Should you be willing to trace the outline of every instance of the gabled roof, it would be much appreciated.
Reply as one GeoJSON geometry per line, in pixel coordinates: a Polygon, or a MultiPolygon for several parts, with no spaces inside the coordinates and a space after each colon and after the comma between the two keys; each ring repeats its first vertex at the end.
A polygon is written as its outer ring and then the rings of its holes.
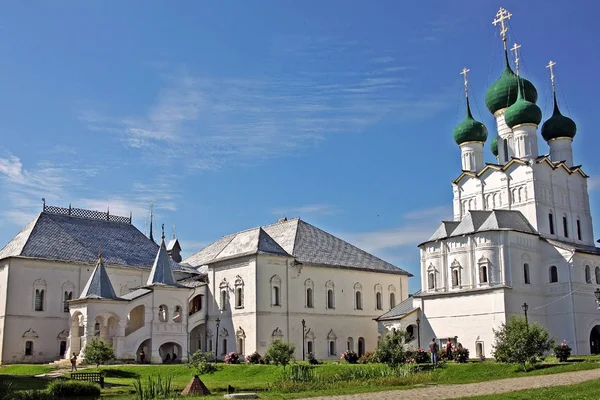
{"type": "Polygon", "coordinates": [[[148,286],[158,284],[172,286],[176,286],[176,284],[171,267],[170,258],[167,252],[163,235],[153,266],[147,281],[148,286]]]}
{"type": "Polygon", "coordinates": [[[96,266],[93,271],[82,292],[78,299],[100,299],[119,300],[119,297],[117,297],[104,265],[102,255],[100,255],[96,266]]]}
{"type": "Polygon", "coordinates": [[[456,221],[450,223],[446,221],[438,228],[432,237],[425,242],[418,245],[419,246],[432,241],[481,232],[489,231],[508,230],[538,235],[538,233],[523,215],[520,211],[512,210],[494,210],[490,211],[470,210],[460,222],[456,221]],[[448,232],[446,236],[443,236],[444,232],[448,232]],[[454,229],[452,229],[453,224],[456,224],[454,229]]]}
{"type": "Polygon", "coordinates": [[[299,263],[338,268],[345,268],[399,274],[413,276],[407,272],[374,256],[298,218],[289,220],[285,219],[273,224],[255,228],[224,237],[188,258],[184,262],[196,267],[219,261],[224,259],[262,252],[287,256],[293,256],[299,263]],[[259,249],[258,242],[259,237],[265,240],[260,246],[261,251],[253,249],[259,249]],[[255,240],[249,242],[249,237],[255,240]]]}
{"type": "MultiPolygon", "coordinates": [[[[0,251],[0,259],[11,257],[19,257],[90,264],[95,264],[98,252],[102,251],[105,264],[111,266],[151,268],[159,246],[150,240],[132,224],[112,220],[65,215],[43,211],[0,251]]],[[[173,270],[180,270],[184,269],[172,259],[168,259],[173,270]]]]}
{"type": "MultiPolygon", "coordinates": [[[[409,313],[418,308],[419,307],[414,307],[413,297],[411,296],[406,299],[387,312],[383,314],[374,320],[380,321],[383,320],[390,320],[399,319],[409,313]]],[[[421,293],[421,289],[414,294],[417,295],[421,293]]]]}
{"type": "Polygon", "coordinates": [[[543,238],[543,240],[556,247],[562,248],[567,250],[572,251],[588,254],[596,255],[600,255],[600,248],[593,246],[572,243],[551,239],[543,238]]]}

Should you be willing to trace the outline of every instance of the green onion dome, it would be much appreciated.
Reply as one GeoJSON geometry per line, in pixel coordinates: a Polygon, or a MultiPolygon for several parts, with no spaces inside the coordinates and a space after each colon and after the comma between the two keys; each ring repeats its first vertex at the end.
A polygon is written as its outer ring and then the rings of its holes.
{"type": "Polygon", "coordinates": [[[536,89],[533,84],[529,81],[516,75],[512,70],[508,61],[508,56],[505,50],[505,69],[500,77],[488,90],[485,97],[485,102],[489,111],[493,114],[499,110],[509,107],[517,101],[518,89],[520,85],[524,92],[524,97],[533,103],[537,102],[538,95],[536,89]]]}
{"type": "Polygon", "coordinates": [[[498,138],[496,135],[492,140],[490,145],[491,149],[492,152],[495,157],[498,157],[498,138]]]}
{"type": "Polygon", "coordinates": [[[527,123],[538,125],[542,119],[542,111],[536,104],[527,100],[523,95],[523,91],[519,86],[518,91],[517,101],[507,109],[505,115],[505,121],[508,127],[512,129],[515,126],[527,123]]]}
{"type": "Polygon", "coordinates": [[[453,133],[454,139],[458,145],[468,142],[485,142],[487,138],[487,129],[484,124],[474,119],[471,113],[469,102],[467,96],[467,111],[466,118],[455,128],[453,133]]]}
{"type": "Polygon", "coordinates": [[[555,92],[554,94],[554,108],[553,115],[542,125],[541,132],[543,138],[547,141],[558,138],[573,138],[576,134],[577,128],[575,122],[571,119],[562,115],[558,107],[555,92]]]}

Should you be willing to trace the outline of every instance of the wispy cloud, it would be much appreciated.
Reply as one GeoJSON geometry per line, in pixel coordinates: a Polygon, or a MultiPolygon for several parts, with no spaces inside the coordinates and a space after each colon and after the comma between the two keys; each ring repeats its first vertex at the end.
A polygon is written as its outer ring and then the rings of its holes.
{"type": "Polygon", "coordinates": [[[377,57],[372,59],[371,62],[378,63],[390,63],[394,61],[395,60],[393,57],[389,56],[384,56],[380,57],[377,57]]]}
{"type": "Polygon", "coordinates": [[[292,216],[315,215],[328,215],[333,214],[339,212],[339,208],[336,206],[328,204],[311,204],[307,205],[298,206],[290,207],[282,207],[274,209],[271,212],[272,214],[282,216],[292,216]]]}

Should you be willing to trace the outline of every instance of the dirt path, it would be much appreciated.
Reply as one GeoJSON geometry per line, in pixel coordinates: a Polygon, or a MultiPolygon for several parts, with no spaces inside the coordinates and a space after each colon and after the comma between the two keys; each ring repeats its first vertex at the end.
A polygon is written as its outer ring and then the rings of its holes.
{"type": "Polygon", "coordinates": [[[314,397],[309,400],[412,400],[421,398],[431,400],[453,399],[460,398],[509,392],[521,390],[557,386],[571,385],[600,378],[600,369],[589,370],[547,375],[504,379],[477,383],[449,385],[438,385],[413,389],[366,393],[336,396],[314,397]]]}

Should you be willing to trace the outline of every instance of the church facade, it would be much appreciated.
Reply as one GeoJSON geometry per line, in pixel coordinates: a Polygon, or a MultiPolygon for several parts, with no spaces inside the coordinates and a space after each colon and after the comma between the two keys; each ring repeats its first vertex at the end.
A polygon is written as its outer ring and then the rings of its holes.
{"type": "Polygon", "coordinates": [[[346,348],[361,353],[375,349],[379,334],[372,320],[408,297],[408,273],[298,218],[248,230],[223,237],[182,262],[178,239],[157,244],[132,225],[131,219],[88,210],[43,205],[43,211],[0,251],[0,362],[5,363],[40,363],[68,358],[74,353],[81,359],[89,342],[97,337],[113,345],[117,358],[123,361],[140,361],[142,353],[145,361],[157,363],[186,361],[189,355],[198,350],[214,352],[220,360],[231,351],[247,356],[255,351],[264,354],[271,340],[280,339],[295,342],[297,360],[311,352],[319,359],[337,359],[346,348]]]}
{"type": "Polygon", "coordinates": [[[493,356],[494,330],[514,315],[522,315],[547,327],[551,335],[560,341],[566,340],[576,354],[600,354],[600,315],[593,292],[600,283],[600,248],[595,247],[586,175],[581,166],[574,163],[571,144],[576,133],[575,122],[561,113],[556,98],[553,63],[549,63],[554,100],[553,114],[542,124],[542,112],[536,104],[538,90],[518,73],[518,44],[512,48],[516,55],[516,74],[510,64],[506,43],[507,21],[511,15],[502,8],[494,22],[501,26],[504,45],[504,73],[489,89],[485,98],[487,108],[495,118],[497,135],[491,140],[491,149],[498,163],[483,164],[483,147],[488,135],[486,127],[472,117],[470,108],[465,68],[466,118],[454,131],[454,138],[461,151],[462,171],[452,184],[454,219],[443,222],[428,240],[419,245],[421,256],[421,290],[405,302],[379,318],[380,330],[398,328],[419,330],[419,344],[426,346],[433,336],[443,345],[449,339],[470,349],[472,356],[493,356]],[[540,155],[538,148],[538,129],[551,150],[548,155],[540,155]]]}

